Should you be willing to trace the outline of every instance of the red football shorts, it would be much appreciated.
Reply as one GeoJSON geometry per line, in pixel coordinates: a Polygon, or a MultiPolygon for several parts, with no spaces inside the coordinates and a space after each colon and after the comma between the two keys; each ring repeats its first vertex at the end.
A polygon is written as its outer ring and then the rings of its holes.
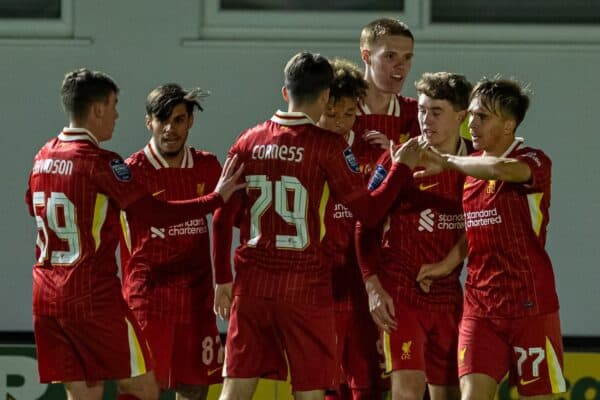
{"type": "Polygon", "coordinates": [[[34,316],[34,328],[40,383],[56,382],[117,380],[133,377],[144,374],[152,369],[152,361],[147,344],[135,319],[128,309],[88,319],[69,319],[46,316],[34,316]]]}
{"type": "Polygon", "coordinates": [[[334,327],[334,315],[332,306],[323,306],[300,304],[292,304],[272,299],[247,296],[235,296],[232,305],[226,345],[226,352],[223,376],[234,378],[251,378],[258,377],[281,380],[286,380],[288,373],[288,363],[293,391],[323,390],[336,387],[338,372],[335,355],[336,347],[336,339],[334,327]]]}
{"type": "Polygon", "coordinates": [[[458,385],[458,376],[456,358],[458,327],[460,319],[460,310],[455,313],[423,310],[397,300],[394,301],[395,313],[398,327],[390,333],[383,332],[383,341],[386,360],[386,372],[401,370],[424,370],[428,384],[439,385],[458,385]]]}
{"type": "Polygon", "coordinates": [[[142,331],[149,344],[155,364],[154,372],[162,388],[176,389],[180,385],[208,385],[222,382],[222,369],[224,354],[214,315],[211,310],[209,314],[197,315],[192,323],[175,323],[156,320],[141,321],[142,331]]]}
{"type": "Polygon", "coordinates": [[[473,373],[484,373],[499,382],[508,371],[511,384],[517,385],[520,396],[545,395],[564,392],[566,387],[562,372],[563,362],[563,351],[559,317],[558,312],[538,316],[512,319],[506,318],[463,317],[460,326],[458,350],[459,372],[460,377],[473,373]]]}
{"type": "Polygon", "coordinates": [[[335,322],[337,337],[337,355],[341,369],[341,381],[346,383],[352,389],[378,388],[379,362],[377,348],[378,330],[365,306],[365,311],[360,310],[336,311],[335,316],[335,322]]]}

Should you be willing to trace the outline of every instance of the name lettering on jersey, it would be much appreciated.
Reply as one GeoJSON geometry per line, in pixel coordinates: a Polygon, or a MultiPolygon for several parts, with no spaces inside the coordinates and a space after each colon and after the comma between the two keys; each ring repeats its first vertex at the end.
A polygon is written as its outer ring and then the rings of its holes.
{"type": "Polygon", "coordinates": [[[423,231],[432,232],[436,229],[441,230],[456,230],[458,229],[463,230],[465,226],[464,218],[464,214],[439,214],[436,216],[432,209],[429,208],[422,211],[419,215],[419,222],[418,230],[422,232],[423,231]]]}
{"type": "Polygon", "coordinates": [[[498,209],[495,208],[491,209],[466,212],[464,215],[466,228],[476,227],[489,225],[502,224],[502,216],[498,214],[497,210],[498,209]]]}
{"type": "Polygon", "coordinates": [[[32,174],[52,174],[67,175],[71,175],[73,170],[73,160],[49,159],[41,159],[35,161],[32,171],[32,174]]]}
{"type": "Polygon", "coordinates": [[[350,147],[347,147],[343,152],[344,157],[346,161],[347,165],[352,172],[358,173],[360,172],[360,168],[358,163],[350,147]]]}
{"type": "Polygon", "coordinates": [[[522,155],[522,157],[527,157],[532,159],[536,164],[539,168],[541,165],[541,161],[539,158],[537,153],[535,152],[527,152],[522,155]]]}
{"type": "Polygon", "coordinates": [[[165,239],[167,235],[171,237],[180,236],[191,235],[206,234],[208,231],[207,225],[203,219],[192,219],[180,224],[171,226],[168,229],[162,228],[151,227],[150,229],[152,238],[157,238],[165,239]]]}
{"type": "Polygon", "coordinates": [[[265,145],[255,145],[252,150],[252,159],[256,160],[271,159],[277,159],[282,161],[286,161],[300,163],[303,159],[304,148],[302,147],[290,146],[274,144],[267,144],[265,145]]]}
{"type": "Polygon", "coordinates": [[[334,211],[333,216],[334,219],[350,218],[354,218],[354,217],[351,211],[341,203],[336,203],[334,207],[334,211]]]}
{"type": "Polygon", "coordinates": [[[121,159],[112,159],[110,163],[111,168],[115,176],[118,180],[126,182],[131,180],[132,176],[131,172],[127,164],[121,159]]]}

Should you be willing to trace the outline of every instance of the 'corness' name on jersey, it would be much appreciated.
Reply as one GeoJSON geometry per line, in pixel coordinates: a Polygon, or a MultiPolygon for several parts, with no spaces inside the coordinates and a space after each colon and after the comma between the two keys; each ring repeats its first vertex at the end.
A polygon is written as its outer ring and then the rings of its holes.
{"type": "Polygon", "coordinates": [[[71,175],[73,168],[73,160],[49,159],[41,159],[35,161],[32,171],[32,174],[42,174],[40,173],[50,174],[71,175]]]}
{"type": "Polygon", "coordinates": [[[303,146],[301,147],[273,144],[267,144],[265,145],[255,145],[252,150],[252,159],[258,160],[269,159],[278,159],[282,161],[287,161],[299,163],[302,162],[304,150],[303,146]]]}

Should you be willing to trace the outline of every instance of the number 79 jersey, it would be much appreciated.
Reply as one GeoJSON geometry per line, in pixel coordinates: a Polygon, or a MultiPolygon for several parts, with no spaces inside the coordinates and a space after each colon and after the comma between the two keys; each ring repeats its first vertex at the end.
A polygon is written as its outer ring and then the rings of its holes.
{"type": "Polygon", "coordinates": [[[127,207],[146,193],[144,189],[133,181],[128,168],[118,154],[99,148],[95,138],[85,130],[65,129],[58,137],[51,140],[36,154],[30,177],[26,200],[30,213],[35,219],[38,231],[36,243],[36,261],[33,271],[33,311],[35,315],[45,315],[72,318],[92,318],[97,311],[107,312],[124,305],[120,291],[115,254],[119,236],[118,209],[127,207]]]}
{"type": "Polygon", "coordinates": [[[339,201],[347,203],[365,194],[362,177],[359,173],[358,166],[343,137],[317,127],[304,113],[286,113],[279,111],[270,120],[243,133],[230,150],[230,155],[237,154],[244,166],[244,178],[248,185],[239,216],[241,246],[236,250],[235,265],[237,275],[235,281],[235,293],[282,299],[293,302],[313,303],[331,300],[331,271],[323,267],[321,260],[321,241],[326,233],[324,221],[326,207],[330,194],[339,201]]]}

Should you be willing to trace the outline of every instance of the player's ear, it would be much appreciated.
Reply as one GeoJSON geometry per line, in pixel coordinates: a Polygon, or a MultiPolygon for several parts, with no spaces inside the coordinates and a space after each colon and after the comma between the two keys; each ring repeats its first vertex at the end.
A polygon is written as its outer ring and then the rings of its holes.
{"type": "Polygon", "coordinates": [[[370,51],[367,49],[363,49],[365,48],[361,49],[361,57],[362,61],[366,64],[370,64],[370,51]]]}
{"type": "Polygon", "coordinates": [[[90,108],[90,112],[93,117],[97,118],[101,118],[104,114],[105,108],[105,104],[101,101],[95,101],[97,102],[93,102],[90,108]]]}
{"type": "Polygon", "coordinates": [[[284,85],[282,88],[282,96],[286,103],[289,103],[289,94],[287,89],[284,85]]]}
{"type": "Polygon", "coordinates": [[[457,113],[457,120],[459,124],[462,124],[465,120],[467,116],[467,110],[462,110],[457,113]]]}
{"type": "Polygon", "coordinates": [[[145,118],[145,124],[148,131],[152,132],[152,124],[151,126],[152,118],[148,115],[146,115],[145,118]]]}
{"type": "Polygon", "coordinates": [[[516,128],[516,122],[515,120],[511,118],[512,119],[506,119],[504,123],[504,134],[508,135],[512,135],[514,132],[516,128]]]}
{"type": "Polygon", "coordinates": [[[194,121],[194,113],[192,113],[188,115],[187,129],[189,130],[193,125],[194,121]]]}

